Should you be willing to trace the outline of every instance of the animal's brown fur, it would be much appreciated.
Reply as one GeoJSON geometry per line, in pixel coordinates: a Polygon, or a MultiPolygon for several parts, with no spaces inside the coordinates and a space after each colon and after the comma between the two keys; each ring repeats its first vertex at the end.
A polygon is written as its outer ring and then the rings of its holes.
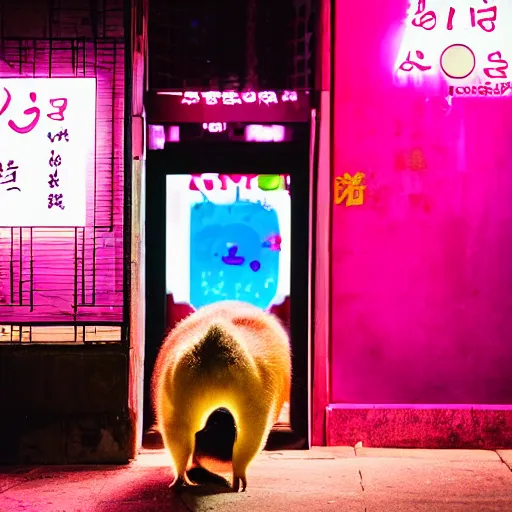
{"type": "Polygon", "coordinates": [[[289,400],[291,375],[291,360],[288,336],[276,318],[249,304],[235,301],[223,301],[202,308],[179,323],[166,337],[159,353],[154,370],[152,386],[158,428],[162,435],[164,443],[171,456],[175,477],[173,485],[192,484],[186,473],[191,467],[196,432],[201,431],[212,411],[223,407],[233,415],[238,430],[233,448],[233,489],[238,491],[241,480],[244,491],[247,484],[246,471],[253,458],[263,449],[272,426],[276,421],[285,401],[289,400]]]}

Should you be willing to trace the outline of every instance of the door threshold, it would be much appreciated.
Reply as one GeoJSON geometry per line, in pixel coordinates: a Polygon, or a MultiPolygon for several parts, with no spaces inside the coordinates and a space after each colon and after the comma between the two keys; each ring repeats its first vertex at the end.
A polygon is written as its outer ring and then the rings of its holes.
{"type": "MultiPolygon", "coordinates": [[[[289,424],[280,423],[273,426],[264,449],[268,451],[287,450],[294,450],[307,449],[307,440],[296,435],[289,424]]],[[[162,436],[155,426],[151,426],[144,434],[143,437],[142,448],[147,449],[163,449],[164,447],[162,436]]]]}

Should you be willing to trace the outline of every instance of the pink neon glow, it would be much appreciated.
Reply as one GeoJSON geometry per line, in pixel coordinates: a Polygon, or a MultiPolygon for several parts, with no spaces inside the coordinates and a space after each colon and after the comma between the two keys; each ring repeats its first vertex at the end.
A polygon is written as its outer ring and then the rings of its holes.
{"type": "Polygon", "coordinates": [[[226,131],[227,125],[227,123],[213,122],[209,123],[203,123],[203,129],[211,133],[220,133],[226,131]]]}
{"type": "MultiPolygon", "coordinates": [[[[25,101],[33,105],[23,110],[24,120],[19,126],[14,119],[9,119],[7,123],[9,127],[13,131],[20,134],[30,133],[37,125],[41,116],[41,109],[37,104],[37,92],[31,89],[25,101]]],[[[64,114],[67,108],[68,98],[63,97],[61,98],[49,98],[47,107],[47,117],[52,120],[57,121],[65,121],[64,114]]],[[[2,88],[5,95],[2,106],[0,109],[0,115],[4,114],[11,104],[12,98],[11,88],[17,86],[12,80],[8,85],[2,88]]],[[[11,107],[10,110],[17,114],[16,109],[11,107]]],[[[18,96],[21,91],[17,90],[18,96]]]]}
{"type": "MultiPolygon", "coordinates": [[[[231,175],[231,174],[190,174],[189,190],[202,192],[235,190],[237,188],[243,188],[247,190],[251,190],[254,188],[260,188],[258,185],[258,174],[231,175]]],[[[286,191],[290,190],[290,175],[280,175],[280,177],[284,179],[286,191]]]]}
{"type": "Polygon", "coordinates": [[[159,150],[164,149],[166,140],[165,127],[161,125],[149,125],[148,130],[149,131],[148,136],[148,149],[153,150],[159,150]]]}
{"type": "Polygon", "coordinates": [[[12,78],[0,80],[0,226],[84,226],[86,222],[86,188],[87,170],[93,168],[95,137],[96,79],[57,78],[53,79],[12,78]]]}
{"type": "MultiPolygon", "coordinates": [[[[98,54],[94,41],[85,41],[79,57],[83,60],[79,73],[92,78],[77,78],[77,64],[67,43],[38,39],[33,41],[33,50],[39,55],[49,55],[57,49],[60,57],[49,64],[47,59],[40,59],[35,65],[24,59],[21,47],[10,56],[21,65],[10,66],[0,59],[0,110],[5,102],[5,86],[10,92],[13,100],[0,117],[0,161],[5,163],[8,145],[38,165],[50,166],[51,150],[55,150],[54,157],[61,156],[61,164],[57,170],[60,185],[68,187],[71,203],[61,202],[66,208],[40,206],[57,215],[69,215],[81,209],[81,195],[86,199],[86,226],[80,227],[40,226],[49,222],[42,216],[38,216],[35,204],[26,197],[21,204],[8,205],[0,191],[0,214],[2,218],[0,232],[0,324],[27,322],[65,323],[72,322],[108,322],[119,323],[123,321],[123,244],[124,228],[123,189],[124,159],[116,156],[122,154],[124,139],[123,94],[118,95],[115,102],[100,101],[96,104],[95,98],[111,98],[113,87],[122,90],[124,81],[123,62],[114,67],[109,64],[109,58],[98,54]],[[41,109],[37,125],[27,134],[17,134],[8,124],[9,119],[22,128],[35,114],[25,116],[24,111],[32,107],[41,109]],[[47,77],[49,72],[56,78],[46,78],[43,87],[31,88],[39,79],[25,78],[32,75],[47,77]],[[57,110],[65,104],[61,100],[52,106],[49,99],[68,99],[62,121],[57,110]],[[78,141],[81,130],[89,132],[89,124],[93,133],[78,141]],[[47,146],[40,141],[33,146],[32,137],[46,139],[47,146]],[[95,82],[90,93],[82,82],[95,82]],[[91,141],[92,145],[91,158],[84,156],[91,141]],[[35,103],[31,101],[30,92],[36,93],[35,103]],[[17,143],[15,137],[23,138],[24,144],[17,143]],[[104,122],[94,125],[96,116],[104,122]],[[28,226],[21,229],[16,227],[16,223],[28,226]],[[26,211],[19,214],[20,206],[24,206],[26,211]],[[87,176],[83,182],[82,166],[87,176]],[[7,145],[3,129],[8,133],[7,145]],[[66,146],[61,154],[57,149],[66,146]]],[[[30,188],[36,183],[31,178],[40,179],[40,192],[45,192],[46,201],[51,192],[49,171],[36,177],[37,167],[29,172],[30,188]]],[[[52,336],[45,338],[49,343],[62,340],[58,330],[52,329],[52,336]]],[[[16,180],[27,179],[21,173],[23,167],[19,166],[16,180]]],[[[5,194],[19,194],[16,190],[5,194]]],[[[69,217],[68,223],[76,223],[69,217]]]]}
{"type": "Polygon", "coordinates": [[[510,74],[512,70],[509,66],[512,61],[512,42],[509,33],[512,22],[512,3],[506,0],[411,0],[405,23],[405,27],[394,67],[398,83],[404,85],[409,83],[426,86],[434,89],[448,85],[456,88],[452,92],[460,95],[501,96],[510,91],[510,74]]]}
{"type": "Polygon", "coordinates": [[[178,126],[168,126],[166,130],[167,130],[166,137],[166,141],[175,143],[180,142],[180,127],[178,126]]]}
{"type": "Polygon", "coordinates": [[[193,191],[202,191],[206,192],[213,191],[220,191],[235,190],[237,186],[248,190],[252,190],[254,187],[258,188],[257,183],[258,174],[241,175],[219,174],[192,174],[190,176],[189,189],[193,191]]]}
{"type": "Polygon", "coordinates": [[[434,404],[426,403],[417,404],[405,403],[391,403],[363,404],[352,403],[350,404],[330,404],[328,409],[335,410],[341,410],[345,409],[356,410],[362,410],[370,408],[378,410],[387,409],[395,410],[398,409],[425,410],[448,409],[461,411],[471,409],[478,411],[494,410],[495,411],[508,411],[512,410],[512,405],[482,404],[476,404],[438,403],[434,404]]]}
{"type": "Polygon", "coordinates": [[[285,140],[286,130],[285,126],[279,125],[248,125],[245,129],[245,140],[248,142],[281,142],[285,140]]]}
{"type": "Polygon", "coordinates": [[[274,91],[262,91],[258,92],[252,91],[245,92],[227,91],[222,92],[218,91],[209,91],[205,92],[193,91],[187,91],[183,93],[175,92],[159,92],[158,94],[169,94],[182,96],[181,104],[190,105],[196,105],[200,104],[213,106],[214,105],[221,105],[230,106],[256,103],[260,105],[268,105],[298,101],[298,95],[296,91],[284,91],[281,93],[274,91]]]}
{"type": "MultiPolygon", "coordinates": [[[[404,19],[406,0],[369,0],[365,3],[364,22],[354,23],[361,18],[361,3],[337,0],[335,10],[332,107],[333,115],[332,169],[338,173],[362,171],[367,175],[364,206],[356,208],[332,208],[331,254],[331,317],[330,374],[328,379],[329,403],[512,404],[512,355],[510,337],[512,330],[512,232],[510,228],[512,216],[512,147],[510,143],[512,101],[454,101],[449,111],[444,100],[449,85],[442,79],[443,91],[429,88],[426,76],[420,86],[397,87],[393,64],[398,51],[389,42],[404,19]]],[[[404,49],[416,50],[411,34],[415,28],[429,40],[416,47],[430,57],[433,50],[435,66],[444,48],[454,43],[485,45],[490,36],[493,41],[482,54],[501,50],[503,58],[512,60],[506,36],[512,26],[508,1],[485,4],[480,0],[447,3],[439,15],[440,23],[432,32],[408,25],[404,34],[404,49]],[[498,4],[496,30],[491,34],[471,25],[470,8],[481,9],[498,4]],[[450,6],[456,6],[453,33],[465,14],[468,38],[460,41],[449,33],[444,36],[450,6]]],[[[427,2],[428,9],[441,8],[444,2],[427,2]]]]}

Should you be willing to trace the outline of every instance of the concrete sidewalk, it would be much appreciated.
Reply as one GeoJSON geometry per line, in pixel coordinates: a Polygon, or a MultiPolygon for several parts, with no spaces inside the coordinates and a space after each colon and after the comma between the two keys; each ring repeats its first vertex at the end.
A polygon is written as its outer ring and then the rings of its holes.
{"type": "Polygon", "coordinates": [[[512,511],[512,451],[505,452],[461,450],[413,450],[349,448],[315,448],[309,451],[269,452],[262,453],[248,470],[248,492],[238,494],[197,488],[178,493],[167,489],[172,477],[163,450],[144,451],[135,462],[125,466],[0,468],[0,512],[7,512],[143,512],[164,511],[179,512],[234,511],[255,512],[276,511],[304,512],[327,511],[387,512],[402,511],[460,511],[469,512],[492,511],[512,511]]]}

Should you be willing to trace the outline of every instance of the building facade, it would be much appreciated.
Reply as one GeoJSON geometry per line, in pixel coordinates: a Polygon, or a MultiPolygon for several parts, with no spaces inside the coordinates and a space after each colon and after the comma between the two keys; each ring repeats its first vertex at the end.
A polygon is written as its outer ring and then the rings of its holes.
{"type": "Polygon", "coordinates": [[[326,443],[352,445],[360,441],[368,446],[483,447],[509,446],[512,442],[511,314],[510,247],[510,170],[507,120],[511,113],[509,60],[512,56],[510,44],[503,36],[512,14],[505,2],[410,2],[404,1],[367,1],[364,17],[356,3],[336,1],[332,15],[332,201],[330,243],[330,311],[328,357],[326,443]]]}
{"type": "Polygon", "coordinates": [[[1,461],[6,462],[60,463],[69,462],[123,462],[136,453],[136,409],[130,406],[129,375],[130,344],[131,228],[131,112],[132,70],[130,6],[121,0],[90,4],[78,1],[50,2],[2,2],[0,54],[0,78],[2,93],[0,152],[3,168],[0,240],[0,372],[3,382],[0,400],[7,421],[2,422],[1,461]]]}
{"type": "Polygon", "coordinates": [[[507,56],[512,50],[501,34],[512,12],[497,0],[489,8],[464,0],[443,7],[440,2],[368,2],[363,20],[358,5],[340,1],[285,1],[271,17],[274,2],[220,3],[189,2],[187,10],[173,2],[109,0],[102,2],[20,0],[1,3],[0,55],[0,406],[8,420],[0,425],[0,463],[123,463],[134,457],[152,423],[149,378],[164,332],[210,296],[241,296],[270,309],[290,328],[294,370],[291,401],[269,443],[273,447],[324,445],[497,448],[512,446],[512,411],[510,281],[507,264],[510,250],[507,122],[510,106],[507,56]],[[223,247],[201,245],[205,232],[193,209],[209,208],[218,225],[206,226],[223,247]],[[248,30],[234,30],[230,37],[211,38],[227,25],[224,8],[248,30]],[[235,236],[232,224],[243,224],[244,248],[223,235],[235,236]],[[228,205],[239,204],[242,217],[226,221],[228,205]],[[234,279],[245,264],[243,291],[234,279]],[[210,284],[219,268],[229,277],[210,284]]]}

